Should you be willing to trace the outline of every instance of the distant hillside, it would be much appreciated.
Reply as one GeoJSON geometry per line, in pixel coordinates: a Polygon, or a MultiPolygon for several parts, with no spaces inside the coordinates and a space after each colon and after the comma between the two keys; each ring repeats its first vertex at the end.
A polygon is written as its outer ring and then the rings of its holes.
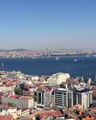
{"type": "Polygon", "coordinates": [[[0,49],[0,51],[29,51],[29,50],[21,48],[20,49],[16,49],[8,50],[0,49]]]}

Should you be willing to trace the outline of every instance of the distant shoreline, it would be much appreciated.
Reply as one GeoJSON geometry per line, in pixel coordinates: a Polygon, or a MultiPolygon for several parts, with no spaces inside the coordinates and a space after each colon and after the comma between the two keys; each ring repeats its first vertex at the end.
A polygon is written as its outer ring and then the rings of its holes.
{"type": "Polygon", "coordinates": [[[81,56],[79,57],[83,56],[88,57],[92,57],[90,56],[96,57],[96,54],[89,54],[91,55],[87,54],[68,54],[64,55],[52,55],[48,56],[46,55],[42,56],[44,55],[40,56],[22,56],[24,57],[20,56],[19,57],[17,56],[13,57],[15,56],[9,56],[1,57],[0,55],[0,59],[9,58],[14,58],[12,59],[17,58],[17,59],[22,58],[26,59],[30,58],[34,59],[39,58],[45,58],[58,57],[72,57],[73,55],[73,57],[77,56],[75,57],[79,56],[77,57],[81,56]]]}

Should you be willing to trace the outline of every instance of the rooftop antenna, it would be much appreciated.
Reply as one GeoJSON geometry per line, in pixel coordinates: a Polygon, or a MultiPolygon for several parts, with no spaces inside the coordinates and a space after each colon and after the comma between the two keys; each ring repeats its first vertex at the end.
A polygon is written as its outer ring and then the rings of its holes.
{"type": "Polygon", "coordinates": [[[4,64],[2,62],[2,69],[4,72],[4,64]]]}

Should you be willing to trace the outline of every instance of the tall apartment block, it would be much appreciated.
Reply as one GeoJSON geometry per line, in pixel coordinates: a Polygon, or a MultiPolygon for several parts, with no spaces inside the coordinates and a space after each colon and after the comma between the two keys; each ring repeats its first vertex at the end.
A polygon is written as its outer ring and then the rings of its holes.
{"type": "Polygon", "coordinates": [[[54,93],[54,105],[65,108],[68,107],[72,107],[73,105],[73,91],[68,90],[68,89],[63,88],[59,88],[55,90],[54,93]]]}
{"type": "Polygon", "coordinates": [[[87,89],[83,89],[81,90],[75,90],[73,93],[73,97],[74,105],[77,104],[79,104],[83,106],[84,108],[85,109],[89,107],[92,102],[92,92],[94,91],[87,89]]]}

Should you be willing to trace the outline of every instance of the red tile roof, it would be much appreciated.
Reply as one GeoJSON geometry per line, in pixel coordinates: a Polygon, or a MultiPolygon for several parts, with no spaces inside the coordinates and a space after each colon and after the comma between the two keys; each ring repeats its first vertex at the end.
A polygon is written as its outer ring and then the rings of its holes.
{"type": "Polygon", "coordinates": [[[22,108],[22,112],[30,109],[28,108],[22,108]]]}
{"type": "Polygon", "coordinates": [[[21,97],[20,98],[20,99],[25,100],[31,100],[32,98],[33,97],[23,96],[21,97]]]}
{"type": "Polygon", "coordinates": [[[10,95],[9,98],[20,98],[20,95],[10,95]]]}
{"type": "Polygon", "coordinates": [[[7,115],[3,116],[0,116],[0,120],[13,120],[13,117],[11,115],[5,116],[7,115]]]}
{"type": "Polygon", "coordinates": [[[7,84],[4,86],[9,87],[14,86],[11,82],[10,84],[7,84]]]}
{"type": "Polygon", "coordinates": [[[38,83],[33,87],[37,88],[35,87],[44,87],[45,84],[43,83],[38,83]]]}
{"type": "Polygon", "coordinates": [[[54,116],[58,117],[62,116],[62,113],[57,111],[53,111],[55,112],[48,112],[40,113],[39,115],[41,119],[42,119],[49,116],[54,116]]]}
{"type": "Polygon", "coordinates": [[[2,104],[0,107],[7,109],[11,108],[6,104],[2,104]]]}

